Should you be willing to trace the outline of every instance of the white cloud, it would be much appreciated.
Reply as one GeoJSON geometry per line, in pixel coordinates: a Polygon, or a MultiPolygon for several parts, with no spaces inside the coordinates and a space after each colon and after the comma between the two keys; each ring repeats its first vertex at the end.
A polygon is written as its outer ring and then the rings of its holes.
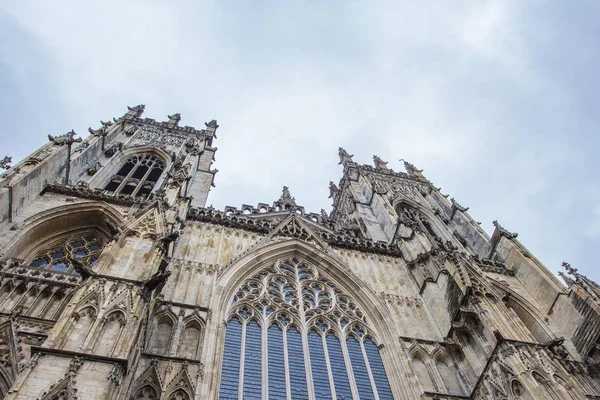
{"type": "MultiPolygon", "coordinates": [[[[374,153],[389,161],[392,168],[401,169],[400,157],[414,162],[435,183],[444,187],[489,227],[489,221],[499,218],[509,229],[516,229],[541,259],[555,265],[559,256],[553,231],[569,229],[560,252],[577,255],[579,238],[599,240],[594,218],[583,224],[581,214],[573,215],[579,186],[596,184],[576,178],[591,167],[577,161],[590,150],[564,136],[566,131],[581,122],[579,88],[563,83],[559,74],[538,61],[543,43],[537,36],[559,38],[567,28],[539,19],[536,6],[517,1],[407,2],[268,2],[259,7],[251,3],[135,1],[70,2],[35,1],[12,2],[4,7],[20,28],[33,36],[50,56],[50,65],[29,65],[53,82],[52,99],[65,114],[51,124],[84,133],[89,126],[124,112],[126,105],[146,103],[147,116],[159,119],[181,111],[184,124],[202,127],[205,120],[219,119],[216,189],[208,200],[218,206],[272,201],[279,196],[281,185],[289,185],[294,196],[311,211],[328,208],[327,183],[340,177],[336,148],[343,145],[361,162],[370,162],[374,153]],[[565,175],[558,157],[580,174],[565,175]],[[556,194],[557,179],[562,187],[556,194]]],[[[590,194],[581,210],[597,210],[590,194]]]]}

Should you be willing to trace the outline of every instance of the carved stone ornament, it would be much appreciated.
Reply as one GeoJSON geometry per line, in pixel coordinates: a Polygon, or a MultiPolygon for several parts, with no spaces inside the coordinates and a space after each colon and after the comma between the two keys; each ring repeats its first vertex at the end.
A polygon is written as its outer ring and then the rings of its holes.
{"type": "Polygon", "coordinates": [[[7,170],[10,168],[11,168],[9,164],[12,162],[12,157],[6,156],[4,158],[0,160],[0,168],[3,169],[7,170]]]}

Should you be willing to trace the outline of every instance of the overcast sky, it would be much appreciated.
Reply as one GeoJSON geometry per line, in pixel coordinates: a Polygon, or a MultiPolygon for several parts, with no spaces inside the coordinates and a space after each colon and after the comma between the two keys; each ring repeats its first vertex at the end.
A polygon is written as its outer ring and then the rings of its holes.
{"type": "Polygon", "coordinates": [[[327,182],[341,179],[337,150],[342,145],[361,163],[371,163],[375,153],[396,170],[403,170],[400,157],[413,162],[434,183],[459,201],[490,234],[495,219],[512,232],[555,273],[563,260],[600,282],[597,258],[600,241],[599,115],[600,93],[600,0],[417,1],[174,1],[0,1],[0,158],[10,154],[16,163],[47,141],[47,134],[58,135],[73,129],[80,133],[126,111],[126,105],[146,104],[145,116],[164,121],[169,113],[181,112],[183,124],[201,128],[213,118],[219,121],[216,186],[207,202],[217,207],[275,201],[284,184],[307,211],[331,210],[327,182]]]}

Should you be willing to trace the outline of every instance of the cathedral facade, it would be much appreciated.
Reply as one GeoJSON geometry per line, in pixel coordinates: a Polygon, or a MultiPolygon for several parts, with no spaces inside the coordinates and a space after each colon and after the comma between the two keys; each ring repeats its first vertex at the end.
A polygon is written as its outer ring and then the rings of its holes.
{"type": "Polygon", "coordinates": [[[345,149],[339,148],[341,180],[330,183],[331,210],[313,213],[298,204],[286,186],[277,201],[218,210],[205,205],[217,172],[213,167],[217,121],[208,122],[203,130],[181,125],[179,113],[162,122],[143,117],[142,104],[92,130],[85,140],[73,132],[53,137],[35,153],[10,168],[7,157],[0,164],[6,170],[0,178],[0,399],[71,399],[184,400],[201,399],[285,399],[289,400],[356,399],[490,399],[600,399],[600,287],[565,263],[564,285],[517,240],[517,236],[496,222],[491,238],[458,202],[443,194],[413,165],[404,161],[406,172],[395,172],[376,155],[373,165],[359,165],[345,149]]]}

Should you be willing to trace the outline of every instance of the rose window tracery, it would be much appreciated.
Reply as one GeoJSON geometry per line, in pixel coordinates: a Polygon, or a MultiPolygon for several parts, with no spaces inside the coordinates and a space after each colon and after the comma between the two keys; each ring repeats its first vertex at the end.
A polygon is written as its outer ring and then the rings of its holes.
{"type": "Polygon", "coordinates": [[[353,299],[342,291],[329,279],[321,275],[316,268],[297,258],[278,260],[274,265],[266,267],[242,284],[234,296],[230,307],[226,333],[220,392],[219,399],[339,399],[392,399],[391,389],[376,345],[366,317],[353,299]]]}

